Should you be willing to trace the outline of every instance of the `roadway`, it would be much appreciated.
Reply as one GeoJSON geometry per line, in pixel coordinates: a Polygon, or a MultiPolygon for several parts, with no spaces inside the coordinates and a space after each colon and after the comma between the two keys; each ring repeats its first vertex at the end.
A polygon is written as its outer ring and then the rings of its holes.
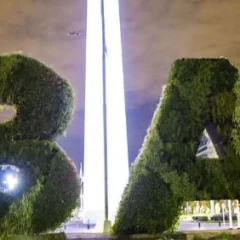
{"type": "MultiPolygon", "coordinates": [[[[189,220],[184,220],[180,222],[178,231],[197,231],[216,230],[226,230],[231,228],[229,228],[229,224],[227,221],[225,224],[221,223],[220,226],[218,222],[200,222],[189,220]]],[[[79,221],[74,221],[67,223],[64,227],[59,229],[59,231],[63,231],[67,234],[88,233],[95,233],[95,225],[93,224],[88,225],[83,223],[79,221]]],[[[233,229],[237,229],[237,223],[233,221],[233,229]]]]}

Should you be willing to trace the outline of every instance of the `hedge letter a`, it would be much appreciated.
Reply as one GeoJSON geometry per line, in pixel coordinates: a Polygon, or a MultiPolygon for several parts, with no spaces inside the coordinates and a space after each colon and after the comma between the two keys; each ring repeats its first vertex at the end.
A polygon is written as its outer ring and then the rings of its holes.
{"type": "Polygon", "coordinates": [[[188,200],[235,199],[240,197],[240,85],[238,69],[225,58],[218,59],[183,59],[175,61],[170,72],[164,96],[156,110],[141,150],[135,162],[133,173],[125,190],[113,228],[115,234],[148,233],[157,233],[162,232],[174,226],[181,212],[182,203],[188,200]],[[203,132],[206,128],[218,154],[218,158],[212,159],[195,157],[203,132]]]}

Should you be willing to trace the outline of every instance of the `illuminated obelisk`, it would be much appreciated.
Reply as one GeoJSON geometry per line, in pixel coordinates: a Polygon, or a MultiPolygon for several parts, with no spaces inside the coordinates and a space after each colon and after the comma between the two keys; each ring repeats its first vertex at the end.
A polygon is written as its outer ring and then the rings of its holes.
{"type": "MultiPolygon", "coordinates": [[[[88,0],[87,21],[87,40],[86,63],[85,107],[85,129],[84,170],[84,216],[85,220],[94,223],[105,220],[104,212],[105,208],[104,179],[104,152],[103,107],[102,51],[101,4],[101,0],[88,0]]],[[[127,142],[126,120],[122,63],[122,56],[119,15],[119,8],[117,0],[105,0],[105,31],[107,52],[106,65],[106,90],[107,128],[107,150],[108,190],[108,199],[109,219],[113,221],[116,213],[121,196],[128,180],[129,170],[127,142]]]]}

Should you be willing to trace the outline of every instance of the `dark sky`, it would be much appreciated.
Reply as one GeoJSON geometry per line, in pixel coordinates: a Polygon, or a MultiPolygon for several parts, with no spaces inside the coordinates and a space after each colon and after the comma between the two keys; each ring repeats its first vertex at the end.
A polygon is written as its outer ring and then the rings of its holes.
{"type": "MultiPolygon", "coordinates": [[[[161,87],[166,81],[168,72],[172,62],[177,58],[188,57],[216,57],[223,56],[227,57],[240,66],[240,24],[239,17],[240,1],[236,0],[120,0],[124,71],[128,130],[129,152],[130,161],[134,160],[140,147],[161,93],[161,87]]],[[[75,89],[76,97],[76,109],[73,120],[68,129],[67,136],[61,138],[59,142],[78,166],[83,159],[84,105],[85,55],[86,0],[0,0],[0,19],[1,23],[0,34],[0,50],[1,54],[20,51],[43,62],[51,67],[58,73],[70,81],[75,89]],[[67,33],[72,30],[84,33],[79,37],[69,37],[67,33]]],[[[7,112],[0,112],[1,119],[7,116],[7,112]]]]}

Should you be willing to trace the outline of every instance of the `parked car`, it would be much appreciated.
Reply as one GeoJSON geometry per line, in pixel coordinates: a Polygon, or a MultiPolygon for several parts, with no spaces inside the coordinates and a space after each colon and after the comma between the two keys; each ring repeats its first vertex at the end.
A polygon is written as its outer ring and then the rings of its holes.
{"type": "MultiPolygon", "coordinates": [[[[216,214],[212,216],[211,219],[211,220],[216,221],[223,221],[223,214],[216,214]]],[[[237,214],[232,214],[232,220],[235,220],[233,221],[237,220],[237,214]]],[[[225,220],[228,221],[229,219],[229,215],[227,212],[225,215],[225,220]]]]}
{"type": "Polygon", "coordinates": [[[210,219],[206,216],[192,216],[192,219],[195,221],[207,221],[210,219]]]}

